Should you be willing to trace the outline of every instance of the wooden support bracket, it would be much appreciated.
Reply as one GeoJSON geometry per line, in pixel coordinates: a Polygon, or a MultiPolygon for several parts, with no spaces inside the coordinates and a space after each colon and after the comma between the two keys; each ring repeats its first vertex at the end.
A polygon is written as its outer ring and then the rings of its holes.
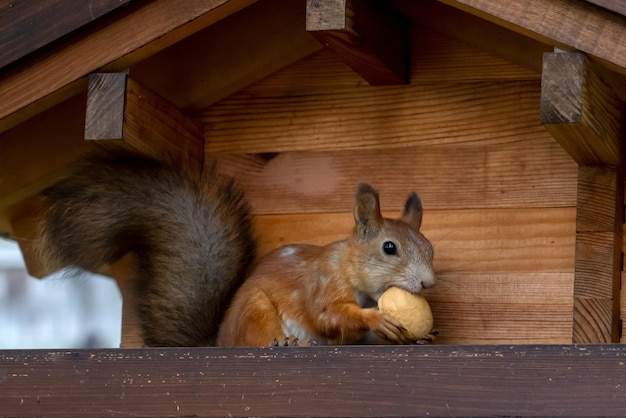
{"type": "Polygon", "coordinates": [[[85,139],[120,142],[134,151],[160,159],[175,156],[194,171],[201,171],[204,160],[204,140],[201,124],[186,115],[171,103],[132,79],[125,73],[93,73],[89,77],[87,104],[85,123],[85,139]]]}
{"type": "Polygon", "coordinates": [[[543,59],[541,90],[541,122],[575,161],[582,165],[604,165],[617,166],[622,160],[624,150],[623,141],[623,122],[624,118],[623,105],[608,85],[604,83],[582,53],[567,53],[545,53],[543,59]]]}
{"type": "Polygon", "coordinates": [[[379,0],[306,0],[306,30],[323,44],[338,53],[350,67],[372,85],[388,85],[405,84],[409,82],[410,51],[409,46],[409,27],[408,20],[387,2],[379,0]]]}

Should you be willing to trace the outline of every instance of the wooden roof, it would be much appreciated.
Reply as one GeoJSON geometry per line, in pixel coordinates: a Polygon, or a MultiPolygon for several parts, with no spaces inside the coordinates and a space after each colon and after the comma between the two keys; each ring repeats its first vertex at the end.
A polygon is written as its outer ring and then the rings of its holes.
{"type": "MultiPolygon", "coordinates": [[[[47,185],[66,164],[84,152],[83,146],[70,146],[68,141],[83,130],[84,97],[87,87],[87,76],[94,72],[126,72],[188,114],[194,114],[285,66],[321,49],[328,38],[306,30],[305,1],[247,0],[211,0],[185,1],[163,0],[147,2],[128,0],[77,2],[65,0],[36,0],[17,2],[2,0],[0,4],[0,115],[0,234],[11,234],[9,220],[18,205],[47,185]]],[[[425,26],[451,35],[540,75],[543,53],[557,48],[584,52],[599,70],[601,76],[623,101],[626,97],[626,18],[623,2],[607,0],[441,0],[392,0],[393,7],[413,24],[425,26]]],[[[347,64],[361,65],[350,56],[345,54],[347,64]]],[[[359,22],[365,26],[378,30],[373,22],[359,22]]],[[[344,4],[342,0],[329,0],[326,4],[344,4]]]]}

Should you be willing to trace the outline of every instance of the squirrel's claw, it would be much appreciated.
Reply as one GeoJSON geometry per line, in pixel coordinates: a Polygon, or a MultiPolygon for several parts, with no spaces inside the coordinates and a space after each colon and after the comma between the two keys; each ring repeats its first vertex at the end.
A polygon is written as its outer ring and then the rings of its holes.
{"type": "Polygon", "coordinates": [[[423,345],[430,344],[434,343],[438,334],[439,334],[439,330],[435,329],[432,329],[429,333],[421,337],[422,338],[418,340],[414,343],[418,345],[423,345]]]}
{"type": "Polygon", "coordinates": [[[373,330],[379,336],[395,344],[409,344],[413,342],[406,329],[398,320],[387,314],[381,313],[382,317],[382,321],[377,328],[373,330]]]}

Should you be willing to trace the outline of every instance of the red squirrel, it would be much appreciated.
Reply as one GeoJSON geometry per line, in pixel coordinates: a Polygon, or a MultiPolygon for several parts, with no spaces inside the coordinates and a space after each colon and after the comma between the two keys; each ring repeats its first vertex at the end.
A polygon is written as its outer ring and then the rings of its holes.
{"type": "Polygon", "coordinates": [[[369,331],[390,342],[400,344],[417,343],[409,338],[400,322],[376,309],[376,303],[383,292],[393,286],[415,293],[434,285],[436,280],[433,268],[433,247],[420,231],[423,212],[421,201],[415,192],[407,198],[403,214],[399,220],[384,218],[381,213],[378,193],[371,185],[364,183],[358,187],[354,212],[355,226],[351,235],[345,239],[324,246],[304,245],[288,245],[274,251],[262,259],[236,293],[220,327],[217,342],[219,346],[241,346],[350,344],[362,340],[369,331]]]}

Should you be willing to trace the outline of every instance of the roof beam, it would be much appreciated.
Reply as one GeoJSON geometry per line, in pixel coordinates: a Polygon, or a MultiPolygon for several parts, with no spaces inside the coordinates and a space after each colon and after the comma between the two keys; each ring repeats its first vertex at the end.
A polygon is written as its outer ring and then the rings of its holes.
{"type": "Polygon", "coordinates": [[[580,0],[528,0],[523,2],[516,0],[440,0],[441,2],[483,18],[542,42],[562,47],[572,47],[597,58],[616,71],[626,75],[626,17],[611,12],[605,9],[580,0]]]}
{"type": "Polygon", "coordinates": [[[26,60],[13,68],[0,79],[0,132],[2,132],[63,101],[80,91],[80,80],[88,74],[103,68],[107,71],[120,71],[235,12],[253,2],[255,0],[163,0],[159,1],[131,3],[124,11],[110,20],[106,19],[84,33],[70,38],[42,56],[35,57],[37,61],[26,60]]]}
{"type": "Polygon", "coordinates": [[[410,60],[409,37],[409,22],[387,2],[376,0],[306,0],[306,29],[323,44],[338,53],[347,65],[360,75],[371,85],[383,85],[406,84],[409,80],[410,60]]]}
{"type": "Polygon", "coordinates": [[[201,172],[204,161],[204,139],[201,125],[194,119],[184,114],[177,107],[123,73],[93,73],[89,77],[84,136],[86,140],[108,141],[119,142],[140,153],[157,158],[180,155],[192,171],[201,172]]]}
{"type": "Polygon", "coordinates": [[[584,54],[557,52],[544,54],[541,91],[541,122],[575,161],[581,165],[619,165],[623,157],[624,114],[623,105],[611,88],[604,83],[584,54]]]}

